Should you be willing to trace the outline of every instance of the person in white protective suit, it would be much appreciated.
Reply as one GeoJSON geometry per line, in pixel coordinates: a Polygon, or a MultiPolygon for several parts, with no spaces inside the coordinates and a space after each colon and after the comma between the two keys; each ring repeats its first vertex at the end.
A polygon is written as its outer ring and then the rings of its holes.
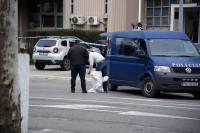
{"type": "MultiPolygon", "coordinates": [[[[88,74],[90,74],[92,70],[94,62],[95,64],[96,62],[96,71],[100,71],[102,74],[101,78],[102,77],[108,76],[107,75],[107,67],[105,59],[102,55],[96,52],[92,52],[88,51],[89,57],[89,61],[90,65],[89,66],[89,70],[88,74]]],[[[107,82],[103,82],[103,89],[106,94],[107,92],[107,82]]]]}

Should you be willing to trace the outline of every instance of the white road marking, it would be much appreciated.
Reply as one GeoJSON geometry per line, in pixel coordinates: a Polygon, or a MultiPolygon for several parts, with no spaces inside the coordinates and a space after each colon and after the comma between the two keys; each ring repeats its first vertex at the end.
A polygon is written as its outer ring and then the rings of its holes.
{"type": "Polygon", "coordinates": [[[200,121],[200,119],[193,118],[187,117],[176,116],[168,115],[159,114],[143,112],[135,111],[130,111],[126,112],[120,111],[104,110],[104,109],[102,110],[101,108],[116,108],[116,107],[100,105],[91,105],[83,104],[85,105],[81,104],[73,104],[69,105],[31,105],[29,106],[36,107],[53,108],[71,109],[85,110],[89,111],[87,110],[93,111],[102,112],[117,113],[121,115],[126,115],[143,116],[152,117],[167,118],[180,119],[195,120],[200,121]]]}
{"type": "Polygon", "coordinates": [[[183,119],[194,120],[198,120],[199,122],[200,119],[193,118],[187,117],[176,116],[168,115],[159,114],[151,113],[142,112],[134,111],[130,111],[128,112],[118,113],[124,115],[129,115],[142,116],[155,117],[170,118],[183,119]]]}
{"type": "Polygon", "coordinates": [[[116,102],[106,101],[101,100],[101,101],[88,100],[86,99],[87,100],[81,99],[72,99],[56,98],[40,97],[30,97],[30,99],[41,99],[56,100],[71,101],[87,102],[98,103],[108,103],[112,104],[110,103],[115,104],[130,105],[144,106],[151,107],[158,107],[167,108],[180,109],[195,110],[200,110],[200,108],[196,108],[184,107],[178,107],[177,105],[171,106],[161,105],[149,104],[133,103],[116,102]]]}
{"type": "Polygon", "coordinates": [[[98,105],[91,105],[83,104],[85,105],[81,104],[73,104],[71,105],[29,105],[32,107],[40,107],[55,108],[70,109],[86,110],[89,111],[87,110],[94,111],[105,112],[118,113],[122,113],[122,111],[115,111],[107,110],[103,109],[103,110],[99,108],[117,108],[115,107],[108,106],[98,105]]]}
{"type": "Polygon", "coordinates": [[[85,104],[72,104],[70,105],[33,105],[31,106],[36,106],[49,107],[60,108],[64,108],[68,109],[66,108],[71,109],[83,109],[98,108],[117,108],[115,107],[100,105],[93,105],[89,104],[91,105],[85,104]]]}
{"type": "Polygon", "coordinates": [[[115,97],[106,97],[104,98],[116,99],[129,100],[136,101],[140,101],[155,102],[162,102],[170,104],[173,104],[185,106],[189,106],[200,107],[200,105],[198,104],[189,103],[188,101],[188,103],[182,102],[176,102],[161,100],[147,99],[143,99],[129,98],[115,97]]]}

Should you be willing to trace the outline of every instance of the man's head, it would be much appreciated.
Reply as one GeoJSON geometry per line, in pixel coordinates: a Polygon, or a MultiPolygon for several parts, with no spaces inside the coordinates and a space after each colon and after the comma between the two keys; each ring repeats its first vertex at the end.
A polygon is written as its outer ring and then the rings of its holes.
{"type": "Polygon", "coordinates": [[[80,40],[75,40],[75,45],[79,45],[80,44],[80,40]]]}
{"type": "Polygon", "coordinates": [[[108,42],[107,40],[105,45],[108,46],[108,42]]]}
{"type": "Polygon", "coordinates": [[[86,50],[88,51],[88,54],[89,56],[91,51],[90,50],[86,50]]]}

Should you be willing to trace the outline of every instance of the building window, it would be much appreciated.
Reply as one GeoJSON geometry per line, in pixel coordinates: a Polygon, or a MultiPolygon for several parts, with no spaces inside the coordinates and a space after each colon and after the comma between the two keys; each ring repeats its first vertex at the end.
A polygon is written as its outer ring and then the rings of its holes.
{"type": "Polygon", "coordinates": [[[57,3],[57,11],[58,13],[62,13],[63,11],[63,1],[62,0],[58,0],[57,3]]]}
{"type": "Polygon", "coordinates": [[[44,0],[43,3],[43,13],[53,13],[54,11],[55,5],[55,1],[49,0],[44,0]]]}
{"type": "Polygon", "coordinates": [[[29,10],[28,14],[29,16],[28,24],[28,29],[36,29],[51,28],[55,29],[58,28],[62,28],[63,26],[63,0],[30,0],[30,3],[28,8],[29,10]]]}
{"type": "Polygon", "coordinates": [[[108,0],[105,0],[105,13],[108,13],[108,0]]]}
{"type": "Polygon", "coordinates": [[[71,14],[75,13],[74,12],[74,0],[71,0],[71,14]]]}
{"type": "Polygon", "coordinates": [[[42,15],[42,25],[44,28],[51,27],[51,28],[54,27],[55,24],[54,17],[53,15],[42,15]]]}
{"type": "Polygon", "coordinates": [[[29,18],[29,27],[30,29],[35,28],[39,28],[40,26],[40,16],[38,15],[30,15],[29,18]]]}
{"type": "Polygon", "coordinates": [[[62,28],[63,26],[63,16],[57,16],[57,26],[58,28],[62,28]]]}
{"type": "Polygon", "coordinates": [[[177,3],[178,0],[146,0],[146,14],[147,28],[148,26],[153,27],[163,27],[161,26],[165,27],[167,26],[169,28],[170,11],[170,7],[172,3],[177,3]]]}
{"type": "Polygon", "coordinates": [[[147,0],[147,7],[153,7],[153,0],[147,0]]]}

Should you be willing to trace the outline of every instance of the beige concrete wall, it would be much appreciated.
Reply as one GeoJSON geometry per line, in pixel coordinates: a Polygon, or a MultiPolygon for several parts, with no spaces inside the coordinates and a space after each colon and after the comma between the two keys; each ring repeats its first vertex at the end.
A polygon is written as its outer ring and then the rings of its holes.
{"type": "MultiPolygon", "coordinates": [[[[103,13],[105,12],[105,0],[75,0],[74,3],[74,13],[72,14],[70,13],[71,7],[71,0],[64,0],[63,7],[64,5],[63,18],[63,28],[67,29],[74,28],[72,29],[77,29],[90,30],[88,29],[97,30],[104,30],[105,26],[104,25],[105,20],[103,19],[107,19],[107,30],[108,32],[119,31],[128,30],[132,30],[131,22],[132,24],[133,22],[136,26],[138,22],[138,4],[139,6],[138,0],[108,0],[108,12],[107,14],[103,13]],[[101,23],[97,26],[91,26],[87,25],[87,22],[84,23],[86,24],[80,25],[71,25],[70,23],[70,19],[72,16],[76,16],[77,15],[84,16],[85,20],[86,21],[87,21],[87,15],[88,16],[98,16],[101,23]]],[[[145,2],[146,1],[142,0],[142,23],[146,24],[145,23],[146,19],[145,18],[145,2]]]]}
{"type": "Polygon", "coordinates": [[[126,5],[127,0],[109,0],[108,5],[109,3],[108,8],[109,8],[108,11],[108,32],[118,31],[125,30],[126,28],[126,13],[127,3],[126,5]]]}
{"type": "Polygon", "coordinates": [[[104,0],[74,0],[74,13],[72,14],[70,13],[71,9],[71,0],[64,0],[63,3],[64,8],[63,15],[63,19],[64,23],[63,28],[65,28],[70,29],[68,28],[78,29],[89,30],[87,29],[94,30],[104,30],[104,13],[105,7],[104,0]],[[85,21],[87,21],[87,17],[90,16],[98,16],[100,21],[99,25],[91,26],[86,24],[88,23],[86,22],[82,25],[71,25],[70,22],[70,18],[73,16],[80,16],[84,16],[85,21]]]}

